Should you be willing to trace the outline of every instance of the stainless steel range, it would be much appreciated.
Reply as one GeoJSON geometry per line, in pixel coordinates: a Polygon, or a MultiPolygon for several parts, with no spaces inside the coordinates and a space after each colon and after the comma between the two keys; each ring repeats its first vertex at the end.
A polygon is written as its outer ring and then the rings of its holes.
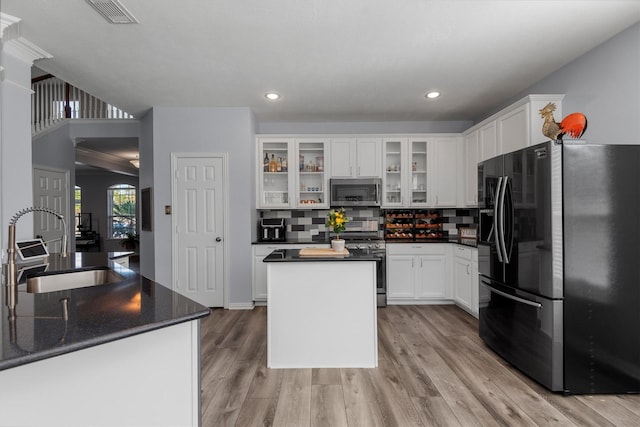
{"type": "Polygon", "coordinates": [[[384,307],[387,305],[386,300],[386,245],[379,228],[379,223],[377,218],[373,219],[351,221],[346,224],[346,230],[339,236],[345,240],[345,247],[351,252],[361,251],[373,255],[379,259],[376,264],[377,282],[377,307],[384,307]]]}

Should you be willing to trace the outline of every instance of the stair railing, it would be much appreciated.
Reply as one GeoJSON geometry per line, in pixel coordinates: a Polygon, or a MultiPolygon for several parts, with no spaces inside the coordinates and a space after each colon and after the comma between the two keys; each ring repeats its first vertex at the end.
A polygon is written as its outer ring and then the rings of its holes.
{"type": "Polygon", "coordinates": [[[65,119],[134,119],[132,115],[103,101],[98,98],[50,74],[32,79],[33,96],[32,103],[32,134],[36,134],[65,119]]]}

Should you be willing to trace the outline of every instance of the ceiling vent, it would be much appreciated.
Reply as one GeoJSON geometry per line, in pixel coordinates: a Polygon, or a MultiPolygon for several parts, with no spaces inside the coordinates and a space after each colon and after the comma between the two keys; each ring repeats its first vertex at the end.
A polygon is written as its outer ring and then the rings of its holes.
{"type": "Polygon", "coordinates": [[[140,22],[117,0],[86,0],[95,10],[109,22],[113,24],[136,24],[140,22]]]}

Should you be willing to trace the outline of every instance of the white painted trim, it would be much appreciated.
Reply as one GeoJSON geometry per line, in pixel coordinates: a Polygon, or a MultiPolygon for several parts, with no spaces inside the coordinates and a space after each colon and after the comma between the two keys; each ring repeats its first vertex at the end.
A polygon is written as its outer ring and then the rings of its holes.
{"type": "Polygon", "coordinates": [[[6,43],[11,40],[15,38],[19,37],[21,32],[19,22],[20,24],[21,19],[5,13],[0,12],[0,39],[2,43],[6,43]]]}
{"type": "MultiPolygon", "coordinates": [[[[228,153],[200,152],[171,152],[171,206],[177,206],[175,182],[175,176],[178,159],[187,158],[221,158],[223,165],[223,207],[224,211],[223,232],[223,241],[225,242],[223,252],[224,257],[223,266],[224,270],[223,275],[223,308],[229,308],[229,291],[230,259],[228,242],[230,241],[229,224],[229,178],[228,153]]],[[[176,217],[173,213],[171,216],[171,248],[172,272],[171,289],[176,291],[175,285],[177,278],[177,261],[174,255],[177,249],[174,237],[177,225],[176,221],[176,217]]]]}
{"type": "MultiPolygon", "coordinates": [[[[59,128],[66,124],[70,123],[71,119],[63,118],[48,126],[40,131],[32,132],[32,140],[33,142],[59,128]]],[[[75,141],[74,146],[75,148],[75,141]]]]}
{"type": "Polygon", "coordinates": [[[8,54],[19,59],[24,62],[32,65],[35,60],[53,58],[53,56],[26,39],[22,37],[18,37],[9,41],[9,42],[4,45],[3,49],[8,54]]]}
{"type": "MultiPolygon", "coordinates": [[[[250,303],[228,303],[226,308],[230,310],[252,310],[255,308],[256,304],[250,303]]],[[[267,305],[265,304],[267,303],[263,304],[261,305],[267,305]]],[[[226,297],[226,292],[225,295],[226,297]]]]}
{"type": "Polygon", "coordinates": [[[403,298],[395,299],[391,299],[387,298],[387,304],[390,305],[450,305],[455,304],[454,300],[450,299],[428,299],[430,300],[422,299],[403,298]]]}

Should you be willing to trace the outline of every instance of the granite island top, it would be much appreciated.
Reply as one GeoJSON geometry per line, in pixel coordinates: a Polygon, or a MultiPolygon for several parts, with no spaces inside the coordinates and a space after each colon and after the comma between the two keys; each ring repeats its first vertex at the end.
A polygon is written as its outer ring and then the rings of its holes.
{"type": "MultiPolygon", "coordinates": [[[[386,240],[386,244],[406,244],[411,244],[424,243],[429,244],[450,243],[459,244],[464,246],[477,247],[477,240],[472,238],[463,238],[456,236],[445,238],[439,238],[418,240],[408,239],[402,239],[386,240]]],[[[258,245],[278,245],[293,244],[326,245],[330,244],[330,240],[312,241],[288,240],[284,241],[254,241],[253,244],[258,245]]]]}
{"type": "Polygon", "coordinates": [[[348,255],[339,255],[333,256],[329,255],[315,256],[310,256],[300,255],[300,250],[296,249],[277,249],[272,252],[263,259],[263,262],[311,262],[350,261],[379,261],[381,256],[382,255],[362,249],[349,251],[348,255]]]}
{"type": "Polygon", "coordinates": [[[55,254],[51,255],[35,268],[24,270],[18,285],[18,295],[14,319],[10,315],[3,283],[1,317],[2,331],[0,335],[0,370],[7,369],[154,330],[209,316],[209,309],[160,284],[146,278],[116,263],[115,259],[129,255],[129,253],[73,253],[64,259],[55,254]],[[109,267],[125,278],[121,282],[82,288],[36,294],[26,292],[26,277],[30,274],[42,273],[43,265],[47,265],[45,274],[95,267],[109,267]],[[68,298],[68,320],[64,320],[62,313],[62,302],[68,298]]]}

